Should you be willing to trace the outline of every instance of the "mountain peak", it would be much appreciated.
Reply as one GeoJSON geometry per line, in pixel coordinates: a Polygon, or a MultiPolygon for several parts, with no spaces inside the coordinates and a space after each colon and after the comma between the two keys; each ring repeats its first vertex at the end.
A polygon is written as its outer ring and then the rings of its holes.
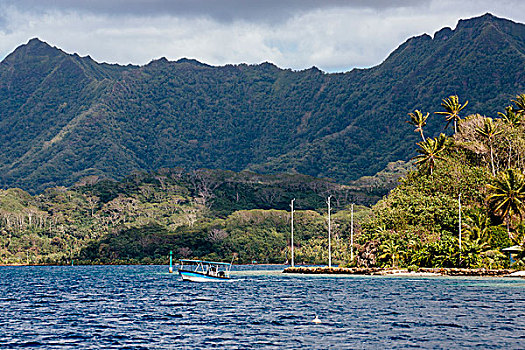
{"type": "Polygon", "coordinates": [[[56,57],[61,54],[64,54],[64,52],[57,48],[51,46],[47,43],[37,38],[31,38],[27,43],[22,45],[18,47],[10,54],[5,58],[4,62],[17,62],[23,60],[23,58],[33,56],[41,56],[56,57]]]}
{"type": "Polygon", "coordinates": [[[27,44],[21,46],[20,48],[22,48],[27,51],[34,54],[47,54],[52,51],[61,51],[55,47],[50,46],[49,44],[43,41],[38,38],[33,38],[29,40],[27,44]]]}
{"type": "Polygon", "coordinates": [[[180,64],[184,63],[197,66],[208,66],[208,65],[199,61],[195,59],[183,57],[175,62],[180,64]]]}
{"type": "Polygon", "coordinates": [[[471,18],[474,19],[480,19],[485,21],[486,20],[494,20],[501,19],[488,12],[483,15],[476,17],[471,18]]]}
{"type": "Polygon", "coordinates": [[[41,45],[45,45],[49,46],[50,45],[41,40],[37,37],[33,37],[35,38],[31,38],[26,45],[29,46],[41,45]]]}
{"type": "Polygon", "coordinates": [[[446,40],[451,36],[453,35],[453,30],[449,27],[445,27],[435,33],[434,36],[434,40],[446,40]]]}
{"type": "Polygon", "coordinates": [[[456,28],[457,29],[470,28],[474,28],[484,24],[500,22],[504,22],[508,23],[513,21],[511,21],[507,19],[497,17],[490,13],[484,13],[486,14],[480,16],[467,19],[460,19],[456,28]]]}

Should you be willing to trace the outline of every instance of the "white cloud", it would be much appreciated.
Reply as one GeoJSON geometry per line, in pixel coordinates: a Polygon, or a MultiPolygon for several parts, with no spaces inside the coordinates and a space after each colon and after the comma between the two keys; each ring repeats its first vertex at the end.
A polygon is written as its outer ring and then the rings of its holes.
{"type": "MultiPolygon", "coordinates": [[[[349,2],[333,0],[320,7],[315,1],[270,1],[266,7],[258,5],[261,18],[257,18],[247,5],[228,15],[217,10],[218,6],[207,8],[192,7],[185,12],[180,10],[187,1],[180,0],[175,2],[179,7],[168,7],[171,2],[156,0],[160,10],[140,11],[141,0],[130,1],[134,5],[119,12],[122,1],[109,0],[92,2],[54,2],[55,6],[45,7],[45,2],[37,2],[42,6],[30,10],[33,0],[25,0],[1,7],[0,55],[4,56],[32,37],[37,37],[68,52],[89,55],[99,62],[145,64],[153,59],[164,56],[171,60],[185,57],[194,58],[205,63],[216,65],[231,63],[259,63],[267,60],[283,68],[304,69],[314,65],[326,71],[343,71],[358,67],[368,67],[379,64],[388,54],[409,37],[426,33],[432,34],[444,26],[455,27],[458,19],[476,16],[488,12],[520,22],[525,22],[525,1],[485,1],[408,1],[398,2],[396,7],[384,7],[391,1],[377,1],[368,6],[365,1],[349,2]],[[283,11],[279,11],[281,2],[283,11]]],[[[200,0],[192,3],[207,4],[217,3],[200,0]]]]}

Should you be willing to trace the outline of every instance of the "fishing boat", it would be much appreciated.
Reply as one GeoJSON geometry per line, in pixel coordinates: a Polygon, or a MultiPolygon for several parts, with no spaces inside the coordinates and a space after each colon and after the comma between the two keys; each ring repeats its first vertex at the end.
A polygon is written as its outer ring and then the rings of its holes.
{"type": "Polygon", "coordinates": [[[231,263],[216,262],[199,260],[191,260],[181,259],[179,269],[178,271],[183,281],[204,282],[214,281],[218,282],[230,280],[231,263]]]}

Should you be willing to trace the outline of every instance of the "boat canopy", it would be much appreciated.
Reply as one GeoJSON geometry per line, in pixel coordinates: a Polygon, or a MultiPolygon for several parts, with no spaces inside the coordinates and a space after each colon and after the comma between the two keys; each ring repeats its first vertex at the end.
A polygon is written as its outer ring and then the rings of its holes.
{"type": "Polygon", "coordinates": [[[208,261],[200,260],[195,260],[183,259],[178,260],[182,263],[187,263],[211,265],[218,265],[229,266],[233,265],[231,263],[217,262],[208,261]]]}

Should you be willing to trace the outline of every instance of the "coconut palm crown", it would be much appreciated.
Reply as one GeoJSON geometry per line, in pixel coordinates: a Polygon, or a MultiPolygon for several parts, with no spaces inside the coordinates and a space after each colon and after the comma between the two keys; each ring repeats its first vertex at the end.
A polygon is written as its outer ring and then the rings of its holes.
{"type": "Polygon", "coordinates": [[[492,183],[487,185],[489,192],[488,201],[491,206],[494,213],[505,219],[509,238],[512,238],[510,234],[510,220],[513,215],[519,215],[520,219],[521,219],[525,210],[525,178],[519,169],[508,169],[499,173],[492,183]]]}
{"type": "Polygon", "coordinates": [[[416,109],[413,113],[409,113],[407,114],[411,117],[409,121],[407,121],[408,123],[415,126],[417,128],[413,131],[415,132],[419,132],[424,143],[425,139],[423,132],[423,128],[426,124],[426,122],[429,116],[429,112],[428,114],[427,112],[425,116],[421,111],[416,109]]]}
{"type": "Polygon", "coordinates": [[[421,148],[416,151],[421,154],[414,157],[416,166],[418,166],[420,170],[429,171],[431,176],[436,165],[437,160],[445,160],[440,154],[444,152],[446,148],[446,137],[442,132],[438,137],[434,139],[430,138],[426,139],[426,141],[416,144],[421,148]]]}
{"type": "Polygon", "coordinates": [[[445,110],[441,112],[436,112],[434,113],[444,115],[447,122],[446,129],[452,121],[454,125],[454,132],[457,133],[457,123],[461,118],[458,113],[463,110],[468,104],[468,100],[462,106],[457,95],[452,95],[447,98],[443,99],[441,105],[445,110]]]}
{"type": "Polygon", "coordinates": [[[498,113],[498,114],[505,123],[510,125],[513,126],[517,126],[521,124],[521,119],[522,119],[520,114],[516,114],[513,107],[512,106],[508,106],[506,107],[505,108],[505,113],[499,112],[498,113]]]}
{"type": "Polygon", "coordinates": [[[517,95],[515,100],[513,100],[511,101],[515,104],[515,108],[513,108],[514,112],[519,115],[521,116],[525,116],[525,93],[523,94],[521,94],[517,95]]]}

